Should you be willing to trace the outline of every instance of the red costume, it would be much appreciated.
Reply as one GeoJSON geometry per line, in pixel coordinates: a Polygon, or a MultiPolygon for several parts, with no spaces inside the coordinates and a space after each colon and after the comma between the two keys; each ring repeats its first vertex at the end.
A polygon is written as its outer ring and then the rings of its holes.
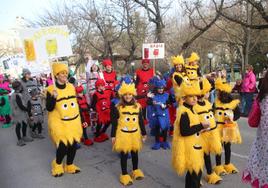
{"type": "MultiPolygon", "coordinates": [[[[154,76],[154,72],[153,69],[144,70],[142,69],[138,69],[136,72],[137,82],[136,80],[137,94],[137,98],[139,103],[141,104],[142,108],[145,108],[147,105],[147,94],[149,91],[149,80],[154,76]]],[[[149,60],[145,59],[141,61],[143,62],[141,63],[149,63],[149,60]]]]}
{"type": "MultiPolygon", "coordinates": [[[[116,73],[117,72],[113,71],[109,73],[106,71],[104,71],[103,74],[106,84],[105,85],[106,90],[112,91],[113,97],[114,95],[114,90],[116,83],[116,73]]],[[[112,61],[110,59],[107,59],[103,60],[103,65],[104,67],[108,66],[112,66],[112,61]]]]}
{"type": "MultiPolygon", "coordinates": [[[[96,96],[96,111],[98,114],[98,124],[105,124],[109,122],[110,122],[110,103],[111,105],[110,99],[111,95],[110,91],[105,90],[102,92],[97,91],[93,94],[96,96]]],[[[94,98],[95,100],[95,97],[94,98]]]]}
{"type": "MultiPolygon", "coordinates": [[[[86,122],[89,126],[90,125],[90,121],[89,108],[85,95],[79,96],[78,94],[77,96],[77,100],[79,107],[80,112],[82,117],[81,118],[83,122],[82,123],[86,122]]],[[[83,133],[84,139],[83,137],[82,142],[84,142],[84,144],[88,146],[93,144],[92,140],[88,138],[86,130],[86,127],[83,127],[83,133]]],[[[84,89],[82,85],[80,86],[78,86],[74,89],[76,89],[76,94],[81,93],[85,90],[84,89]]]]}

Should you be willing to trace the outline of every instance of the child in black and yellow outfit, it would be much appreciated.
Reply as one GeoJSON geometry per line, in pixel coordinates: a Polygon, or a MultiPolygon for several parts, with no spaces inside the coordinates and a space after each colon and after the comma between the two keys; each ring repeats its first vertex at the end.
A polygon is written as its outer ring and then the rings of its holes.
{"type": "Polygon", "coordinates": [[[220,133],[221,139],[223,143],[225,154],[225,165],[221,165],[221,154],[216,155],[216,165],[213,170],[219,175],[231,174],[238,173],[237,169],[231,162],[231,143],[241,144],[242,141],[239,130],[238,125],[236,122],[240,117],[240,113],[239,106],[240,101],[236,99],[234,100],[231,95],[232,87],[224,80],[218,77],[215,82],[215,87],[217,91],[217,98],[214,107],[215,107],[214,112],[218,129],[220,133]]]}
{"type": "Polygon", "coordinates": [[[60,63],[54,63],[52,66],[53,71],[53,75],[55,78],[55,85],[56,86],[52,85],[47,88],[47,94],[46,107],[48,111],[48,129],[52,140],[56,146],[56,159],[51,162],[52,169],[51,171],[53,176],[56,177],[62,176],[65,172],[73,174],[80,172],[80,168],[73,164],[74,159],[76,154],[76,143],[79,143],[82,135],[82,122],[81,122],[78,104],[77,102],[75,89],[73,85],[67,82],[68,68],[66,64],[60,63]],[[66,165],[63,166],[63,160],[66,154],[67,158],[66,165]]]}
{"type": "Polygon", "coordinates": [[[138,167],[138,153],[142,147],[142,141],[145,141],[146,137],[146,132],[143,121],[142,110],[140,104],[135,101],[134,96],[136,96],[136,92],[134,83],[128,84],[123,82],[118,92],[121,100],[112,113],[111,111],[112,129],[111,136],[112,138],[113,150],[119,152],[121,155],[121,167],[122,173],[120,176],[120,182],[124,185],[130,185],[133,183],[133,179],[135,180],[139,180],[144,178],[144,174],[138,167]],[[132,177],[128,174],[127,169],[127,165],[128,153],[131,153],[133,168],[132,177]]]}
{"type": "Polygon", "coordinates": [[[219,176],[214,172],[212,170],[212,166],[211,161],[210,154],[221,154],[222,151],[221,140],[219,132],[217,129],[217,127],[213,112],[212,105],[208,100],[210,89],[211,91],[211,86],[209,82],[206,78],[200,78],[199,85],[201,90],[201,94],[198,98],[197,104],[194,107],[195,112],[197,113],[201,122],[209,122],[210,126],[207,131],[204,132],[200,135],[203,139],[204,144],[203,145],[205,166],[207,171],[207,175],[205,176],[205,180],[210,184],[219,184],[222,180],[220,176],[219,176]]]}
{"type": "Polygon", "coordinates": [[[200,94],[199,86],[195,85],[191,85],[186,83],[182,83],[181,88],[181,96],[184,102],[177,110],[177,117],[174,126],[174,131],[172,149],[172,163],[173,167],[179,175],[181,175],[186,172],[187,172],[185,179],[185,188],[199,188],[202,174],[202,169],[204,164],[203,155],[204,157],[203,146],[203,142],[200,136],[200,132],[205,129],[209,128],[209,123],[201,123],[199,119],[198,114],[192,109],[197,102],[197,98],[200,94]]]}

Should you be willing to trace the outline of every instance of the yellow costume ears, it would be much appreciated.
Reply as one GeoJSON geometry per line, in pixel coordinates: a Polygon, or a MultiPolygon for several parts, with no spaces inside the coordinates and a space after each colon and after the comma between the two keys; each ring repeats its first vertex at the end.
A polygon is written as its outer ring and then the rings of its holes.
{"type": "Polygon", "coordinates": [[[201,94],[200,87],[196,81],[196,83],[192,83],[182,82],[181,87],[181,91],[180,95],[182,95],[179,97],[192,96],[199,96],[201,94]]]}
{"type": "Polygon", "coordinates": [[[209,93],[211,89],[211,85],[207,78],[203,78],[200,82],[201,95],[204,95],[208,93],[208,91],[209,93]]]}
{"type": "Polygon", "coordinates": [[[118,93],[121,97],[122,96],[126,94],[130,94],[134,96],[138,95],[136,93],[135,85],[134,83],[128,84],[127,84],[123,81],[121,86],[119,90],[118,89],[118,93]]]}
{"type": "Polygon", "coordinates": [[[171,62],[173,66],[180,65],[178,64],[183,65],[184,65],[184,59],[182,55],[177,55],[179,56],[172,56],[171,58],[171,62]]]}
{"type": "Polygon", "coordinates": [[[200,58],[198,54],[194,52],[192,52],[190,56],[187,60],[188,63],[198,61],[200,60],[200,58]]]}
{"type": "Polygon", "coordinates": [[[227,93],[231,93],[232,89],[232,88],[228,83],[224,82],[221,78],[217,78],[215,82],[215,86],[216,90],[222,91],[227,93]]]}
{"type": "Polygon", "coordinates": [[[63,63],[60,63],[56,62],[58,63],[53,63],[52,66],[52,71],[54,76],[55,76],[59,73],[65,71],[66,71],[67,75],[69,71],[68,68],[68,66],[67,65],[63,63]]]}

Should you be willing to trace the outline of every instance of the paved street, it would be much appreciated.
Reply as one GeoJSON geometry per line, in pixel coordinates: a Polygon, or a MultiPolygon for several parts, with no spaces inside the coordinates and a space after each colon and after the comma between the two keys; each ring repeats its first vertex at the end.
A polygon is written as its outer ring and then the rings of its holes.
{"type": "MultiPolygon", "coordinates": [[[[0,172],[0,187],[3,188],[66,188],[105,188],[103,187],[115,188],[122,187],[119,182],[120,166],[120,161],[118,156],[111,151],[111,141],[100,144],[96,143],[91,147],[87,147],[83,146],[77,153],[75,162],[82,170],[81,174],[72,175],[66,174],[59,178],[52,177],[50,173],[50,162],[55,156],[55,149],[52,144],[46,133],[46,139],[42,140],[37,140],[22,147],[16,146],[15,127],[7,129],[0,129],[0,161],[2,170],[0,172]]],[[[184,177],[178,177],[171,167],[171,151],[160,150],[158,151],[151,151],[150,146],[153,142],[153,138],[149,137],[142,151],[139,156],[139,166],[144,171],[146,178],[141,181],[135,181],[132,187],[143,188],[151,187],[156,188],[164,187],[165,188],[184,188],[184,177]]],[[[247,160],[246,158],[250,149],[251,144],[255,136],[256,130],[249,128],[246,123],[246,119],[242,118],[239,122],[241,131],[243,138],[243,144],[232,148],[233,153],[232,160],[241,171],[244,167],[247,160]]],[[[240,188],[249,187],[241,182],[241,173],[238,174],[225,176],[222,184],[215,186],[210,186],[204,183],[204,188],[218,187],[219,188],[240,188]]],[[[129,159],[129,170],[131,166],[131,162],[129,159]]],[[[44,126],[46,131],[47,126],[44,126]]]]}

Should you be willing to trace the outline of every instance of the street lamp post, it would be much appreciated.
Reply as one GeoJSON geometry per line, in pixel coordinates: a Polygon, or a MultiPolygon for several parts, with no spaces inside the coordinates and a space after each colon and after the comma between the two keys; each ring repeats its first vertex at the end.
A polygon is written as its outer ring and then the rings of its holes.
{"type": "Polygon", "coordinates": [[[209,60],[209,68],[211,74],[212,71],[212,59],[214,55],[213,53],[209,52],[207,55],[207,56],[209,60]]]}

